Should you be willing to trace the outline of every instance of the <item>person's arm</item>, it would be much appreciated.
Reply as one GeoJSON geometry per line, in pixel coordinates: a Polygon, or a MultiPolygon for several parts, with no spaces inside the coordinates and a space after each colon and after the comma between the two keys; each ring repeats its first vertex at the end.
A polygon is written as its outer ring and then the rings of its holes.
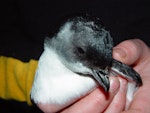
{"type": "Polygon", "coordinates": [[[7,57],[5,57],[1,56],[0,59],[0,98],[7,99],[12,99],[23,102],[27,102],[30,106],[31,105],[30,96],[30,90],[32,86],[33,78],[34,80],[35,71],[37,67],[37,64],[38,62],[34,60],[30,60],[29,62],[25,63],[13,58],[7,57]]]}

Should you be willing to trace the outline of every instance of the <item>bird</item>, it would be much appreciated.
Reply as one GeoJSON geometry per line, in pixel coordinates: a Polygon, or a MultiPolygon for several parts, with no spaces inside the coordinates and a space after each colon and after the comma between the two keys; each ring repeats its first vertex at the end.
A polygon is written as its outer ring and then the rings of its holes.
{"type": "MultiPolygon", "coordinates": [[[[48,104],[53,105],[59,105],[65,107],[73,103],[78,99],[84,96],[89,93],[97,87],[102,87],[106,93],[108,92],[110,87],[109,76],[114,75],[120,76],[135,84],[134,88],[142,85],[142,81],[140,75],[131,67],[117,60],[113,59],[112,55],[113,43],[113,39],[110,34],[109,31],[105,30],[103,26],[99,23],[99,18],[93,20],[86,17],[81,16],[77,16],[68,19],[61,25],[57,33],[52,37],[46,37],[44,44],[44,51],[40,57],[33,84],[31,91],[31,99],[36,103],[48,104]]],[[[132,99],[132,95],[134,91],[133,87],[129,92],[129,96],[128,98],[132,99]]]]}

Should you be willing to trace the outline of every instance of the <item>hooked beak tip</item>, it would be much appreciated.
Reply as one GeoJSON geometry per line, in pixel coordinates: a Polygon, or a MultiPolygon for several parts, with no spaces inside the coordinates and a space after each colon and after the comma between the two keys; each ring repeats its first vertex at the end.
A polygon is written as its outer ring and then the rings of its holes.
{"type": "Polygon", "coordinates": [[[104,90],[106,92],[108,92],[110,87],[110,83],[108,75],[98,70],[93,70],[93,74],[92,74],[94,78],[98,83],[104,90]]]}

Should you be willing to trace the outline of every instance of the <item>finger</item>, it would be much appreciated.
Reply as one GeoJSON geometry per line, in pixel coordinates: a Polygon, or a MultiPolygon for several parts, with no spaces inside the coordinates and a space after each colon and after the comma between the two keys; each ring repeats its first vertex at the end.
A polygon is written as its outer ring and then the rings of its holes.
{"type": "Polygon", "coordinates": [[[119,77],[118,76],[120,83],[120,87],[118,92],[113,99],[111,103],[108,107],[104,113],[119,113],[124,110],[126,101],[126,97],[127,87],[127,81],[126,80],[119,77]]]}
{"type": "Polygon", "coordinates": [[[113,57],[118,60],[127,64],[130,65],[134,63],[136,63],[145,57],[149,51],[149,49],[144,43],[144,42],[138,39],[131,39],[133,40],[128,40],[124,41],[116,46],[115,48],[114,46],[113,53],[113,57]]]}
{"type": "Polygon", "coordinates": [[[108,94],[110,94],[106,96],[106,94],[99,88],[96,89],[91,93],[71,106],[63,111],[61,112],[64,113],[99,113],[104,111],[111,101],[114,96],[117,92],[120,86],[119,80],[118,79],[114,77],[110,77],[110,84],[111,86],[108,94]]]}
{"type": "MultiPolygon", "coordinates": [[[[120,60],[126,62],[126,59],[127,60],[131,61],[129,62],[127,61],[128,64],[136,64],[135,67],[135,69],[139,72],[142,77],[143,84],[135,93],[132,101],[130,105],[129,110],[122,112],[125,113],[149,113],[150,111],[149,102],[150,104],[150,97],[149,99],[150,92],[149,88],[150,84],[150,77],[149,75],[150,71],[148,67],[150,67],[150,50],[142,41],[138,40],[131,40],[129,41],[134,41],[133,44],[131,42],[130,44],[137,48],[139,48],[134,52],[126,52],[128,47],[126,48],[123,47],[123,50],[122,48],[122,46],[118,45],[119,48],[121,49],[124,51],[123,56],[126,57],[125,60],[120,60]],[[130,57],[137,56],[135,55],[139,56],[137,58],[133,59],[130,57]],[[125,52],[125,56],[124,54],[125,52]],[[135,62],[137,63],[134,63],[135,62]]],[[[115,49],[114,54],[114,58],[118,59],[122,59],[122,57],[118,51],[119,55],[116,55],[117,51],[115,49]]],[[[126,43],[121,43],[124,44],[126,43]]],[[[131,49],[130,51],[132,51],[131,49]]]]}
{"type": "Polygon", "coordinates": [[[144,80],[145,82],[142,87],[139,88],[135,93],[133,99],[129,108],[130,109],[121,113],[150,113],[150,105],[149,107],[150,100],[149,95],[150,97],[150,89],[149,91],[150,81],[149,83],[150,79],[149,78],[144,80]]]}
{"type": "Polygon", "coordinates": [[[150,94],[150,89],[149,91],[150,81],[149,83],[150,79],[150,75],[149,77],[143,77],[143,85],[140,87],[139,88],[135,93],[133,97],[133,99],[130,106],[128,111],[122,113],[150,113],[150,109],[149,105],[150,101],[150,96],[149,98],[150,94]]]}

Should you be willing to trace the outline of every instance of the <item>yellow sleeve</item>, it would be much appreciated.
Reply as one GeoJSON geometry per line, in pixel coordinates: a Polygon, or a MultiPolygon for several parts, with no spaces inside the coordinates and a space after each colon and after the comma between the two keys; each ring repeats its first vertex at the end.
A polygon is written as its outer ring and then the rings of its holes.
{"type": "Polygon", "coordinates": [[[26,102],[30,105],[31,105],[30,96],[30,92],[32,85],[35,73],[35,71],[37,67],[38,61],[34,60],[30,60],[29,62],[25,63],[13,58],[5,57],[0,57],[0,98],[7,99],[13,99],[19,101],[26,102]]]}

